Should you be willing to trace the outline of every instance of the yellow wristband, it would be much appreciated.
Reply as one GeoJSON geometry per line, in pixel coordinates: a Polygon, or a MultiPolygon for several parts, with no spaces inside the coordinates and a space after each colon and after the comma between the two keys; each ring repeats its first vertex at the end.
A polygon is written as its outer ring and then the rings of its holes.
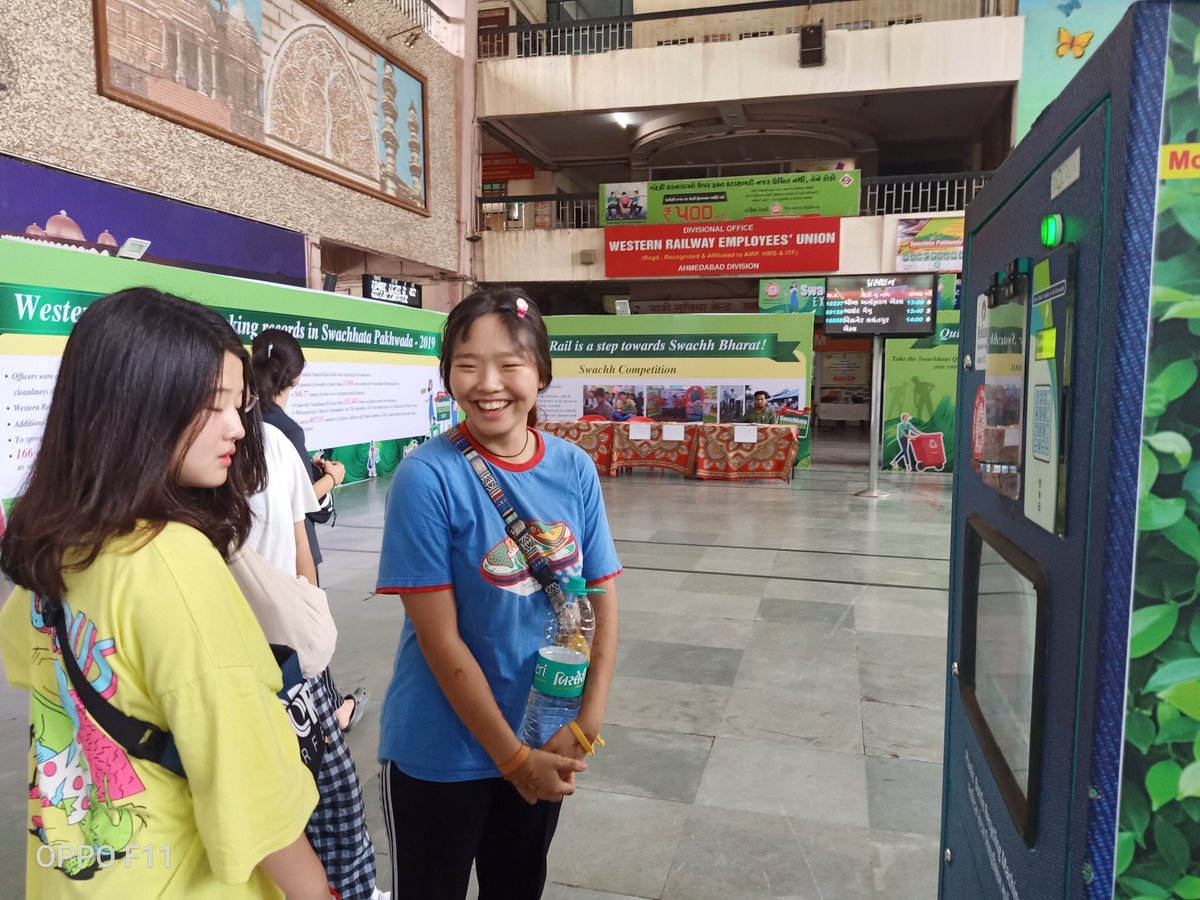
{"type": "Polygon", "coordinates": [[[598,734],[593,742],[589,742],[586,736],[576,721],[572,721],[567,724],[580,745],[588,756],[594,756],[595,752],[595,746],[605,746],[603,741],[598,734]]]}

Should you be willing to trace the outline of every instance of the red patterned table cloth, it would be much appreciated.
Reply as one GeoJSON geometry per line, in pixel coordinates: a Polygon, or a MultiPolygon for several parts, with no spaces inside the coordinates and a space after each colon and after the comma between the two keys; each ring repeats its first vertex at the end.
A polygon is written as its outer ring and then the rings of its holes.
{"type": "Polygon", "coordinates": [[[700,426],[694,474],[698,479],[722,480],[776,479],[786,481],[790,478],[798,447],[798,437],[795,426],[777,425],[758,425],[758,441],[754,443],[734,443],[734,424],[700,426]]]}
{"type": "Polygon", "coordinates": [[[695,461],[698,443],[698,435],[703,426],[696,424],[684,424],[684,440],[662,440],[663,425],[658,423],[650,424],[651,438],[647,440],[634,440],[630,438],[630,425],[626,423],[614,423],[613,430],[612,470],[614,475],[623,469],[646,468],[661,469],[689,476],[695,474],[695,461]]]}
{"type": "Polygon", "coordinates": [[[612,465],[614,432],[614,422],[603,422],[561,421],[559,422],[546,422],[539,425],[540,430],[571,442],[585,451],[592,459],[601,475],[615,475],[612,465]]]}

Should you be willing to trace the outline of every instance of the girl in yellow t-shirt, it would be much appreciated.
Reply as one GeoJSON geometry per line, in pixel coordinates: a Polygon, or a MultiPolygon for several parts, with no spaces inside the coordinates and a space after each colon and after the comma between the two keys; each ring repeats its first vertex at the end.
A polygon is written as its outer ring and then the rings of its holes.
{"type": "Polygon", "coordinates": [[[296,736],[276,695],[282,677],[263,636],[223,561],[225,549],[241,545],[251,525],[247,498],[264,480],[260,424],[247,413],[256,400],[249,390],[248,356],[231,327],[213,309],[140,287],[99,299],[81,316],[65,346],[40,448],[24,495],[13,507],[0,547],[0,567],[18,586],[0,612],[0,654],[10,684],[30,692],[31,740],[26,894],[30,898],[189,898],[330,897],[325,875],[303,832],[318,797],[312,777],[300,758],[296,736]],[[91,721],[67,676],[62,653],[70,651],[94,689],[118,710],[172,732],[186,778],[129,754],[91,721]],[[60,598],[72,647],[61,647],[45,616],[48,598],[60,598]]]}

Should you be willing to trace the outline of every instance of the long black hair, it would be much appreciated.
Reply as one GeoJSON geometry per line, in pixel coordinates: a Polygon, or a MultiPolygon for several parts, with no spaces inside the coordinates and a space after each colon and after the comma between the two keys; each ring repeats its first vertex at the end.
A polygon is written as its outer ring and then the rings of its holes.
{"type": "Polygon", "coordinates": [[[42,595],[59,595],[65,590],[64,572],[87,569],[110,538],[134,532],[140,522],[150,522],[149,540],[168,522],[180,522],[200,530],[223,555],[245,542],[252,518],[247,498],[266,482],[259,415],[242,413],[245,432],[224,484],[216,488],[187,488],[178,480],[184,454],[204,420],[221,380],[226,352],[243,361],[243,389],[250,395],[249,357],[230,325],[216,312],[197,303],[149,288],[132,288],[99,299],[86,310],[75,325],[64,349],[40,447],[24,492],[13,507],[0,547],[0,567],[13,581],[42,595]]]}
{"type": "MultiPolygon", "coordinates": [[[[525,349],[537,368],[540,391],[548,387],[552,379],[552,367],[548,336],[544,321],[536,306],[524,291],[517,288],[496,287],[478,290],[462,300],[450,313],[444,327],[439,366],[439,374],[446,390],[450,391],[450,373],[454,353],[458,343],[465,339],[475,321],[488,314],[498,315],[513,340],[525,349]],[[518,300],[524,301],[525,307],[523,316],[518,306],[518,300]]],[[[528,424],[532,427],[538,423],[536,403],[529,411],[528,424]]]]}
{"type": "Polygon", "coordinates": [[[274,408],[276,396],[295,382],[303,371],[306,361],[300,344],[290,332],[276,328],[268,328],[261,331],[252,342],[252,365],[254,378],[262,410],[266,412],[274,408]]]}

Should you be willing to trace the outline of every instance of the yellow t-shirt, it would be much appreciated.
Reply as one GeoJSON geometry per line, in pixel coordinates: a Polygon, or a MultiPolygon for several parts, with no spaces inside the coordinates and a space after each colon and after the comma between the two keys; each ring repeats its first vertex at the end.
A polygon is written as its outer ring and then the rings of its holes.
{"type": "Polygon", "coordinates": [[[263,634],[220,556],[202,533],[181,524],[169,524],[148,543],[144,535],[113,539],[86,571],[67,574],[64,600],[69,633],[80,668],[93,686],[122,711],[172,731],[187,778],[130,756],[88,718],[70,685],[51,631],[41,620],[41,600],[19,586],[0,610],[0,653],[10,684],[31,692],[30,815],[26,874],[28,898],[256,898],[282,895],[257,865],[262,858],[291,844],[303,831],[318,800],[313,778],[301,761],[296,736],[277,697],[282,678],[263,634]]]}

